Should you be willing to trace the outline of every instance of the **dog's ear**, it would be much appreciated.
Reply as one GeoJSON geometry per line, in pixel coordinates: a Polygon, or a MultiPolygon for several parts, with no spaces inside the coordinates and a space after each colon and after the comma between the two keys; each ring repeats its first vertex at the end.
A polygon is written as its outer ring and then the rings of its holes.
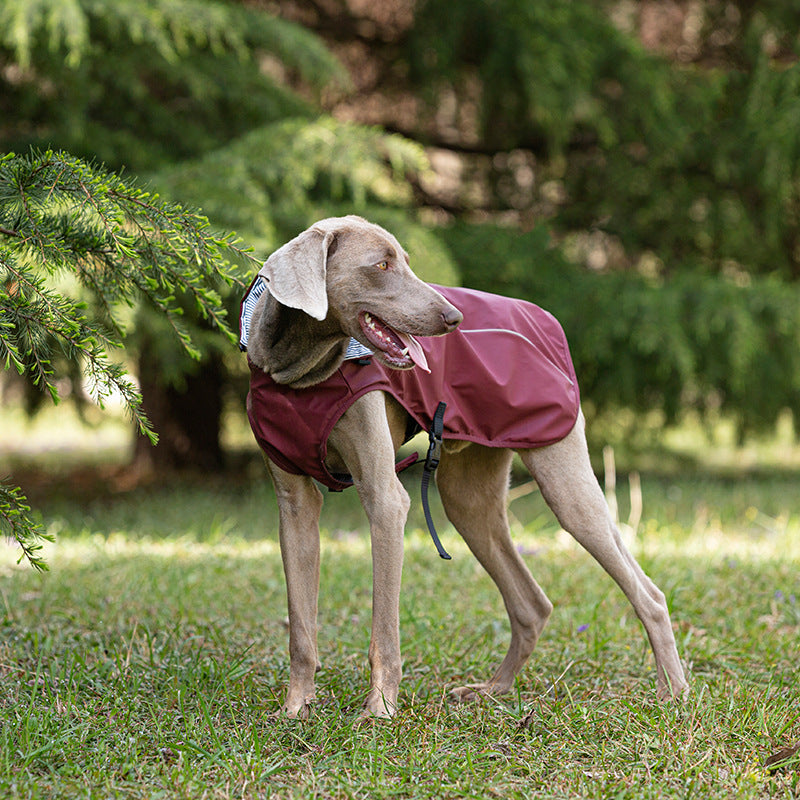
{"type": "Polygon", "coordinates": [[[311,227],[277,250],[267,259],[260,273],[268,279],[270,292],[280,304],[299,309],[316,319],[322,320],[326,317],[328,308],[326,281],[326,265],[328,256],[336,238],[335,231],[326,231],[311,227]]]}

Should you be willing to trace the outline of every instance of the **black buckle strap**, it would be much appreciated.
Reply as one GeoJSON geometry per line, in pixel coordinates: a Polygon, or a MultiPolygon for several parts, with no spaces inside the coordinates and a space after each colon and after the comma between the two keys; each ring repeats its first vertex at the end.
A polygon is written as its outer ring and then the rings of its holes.
{"type": "Polygon", "coordinates": [[[434,415],[429,433],[429,447],[424,466],[421,484],[422,503],[427,525],[432,539],[441,558],[449,561],[451,557],[443,547],[436,531],[430,510],[428,496],[428,489],[431,478],[439,464],[441,456],[443,429],[443,420],[446,407],[446,403],[440,402],[434,415]]]}

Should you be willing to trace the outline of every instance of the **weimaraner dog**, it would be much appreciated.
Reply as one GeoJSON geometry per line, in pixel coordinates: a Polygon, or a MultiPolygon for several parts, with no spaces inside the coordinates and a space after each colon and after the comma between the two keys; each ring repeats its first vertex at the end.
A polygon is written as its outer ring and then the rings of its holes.
{"type": "MultiPolygon", "coordinates": [[[[365,346],[382,366],[421,374],[429,368],[417,337],[439,337],[447,343],[463,333],[451,334],[462,321],[462,313],[438,291],[414,276],[407,253],[391,233],[356,216],[321,220],[271,255],[259,274],[265,288],[242,327],[254,382],[260,375],[278,394],[270,422],[280,425],[295,401],[335,380],[351,338],[365,346]]],[[[375,389],[359,395],[338,418],[334,413],[322,450],[325,474],[350,476],[369,519],[373,568],[372,630],[369,652],[371,683],[363,715],[388,718],[396,712],[401,674],[399,611],[404,529],[410,500],[395,471],[395,453],[408,431],[409,414],[391,392],[375,389]]],[[[510,620],[510,647],[496,673],[484,683],[454,689],[453,698],[463,700],[506,692],[532,652],[553,607],[512,544],[505,510],[512,449],[447,439],[447,429],[436,480],[446,515],[499,588],[510,620]]],[[[687,685],[677,650],[664,595],[647,576],[623,544],[589,462],[582,416],[577,409],[569,428],[555,444],[516,450],[561,524],[598,561],[624,592],[645,628],[654,653],[658,696],[664,700],[683,693],[687,685]]],[[[289,717],[307,718],[315,694],[315,673],[320,667],[317,644],[321,493],[311,476],[282,458],[277,449],[264,447],[279,506],[279,535],[288,593],[290,676],[284,711],[289,717]]],[[[288,443],[311,416],[328,419],[327,412],[313,404],[294,421],[287,417],[285,438],[288,443]]],[[[256,400],[247,398],[252,423],[256,400]]]]}

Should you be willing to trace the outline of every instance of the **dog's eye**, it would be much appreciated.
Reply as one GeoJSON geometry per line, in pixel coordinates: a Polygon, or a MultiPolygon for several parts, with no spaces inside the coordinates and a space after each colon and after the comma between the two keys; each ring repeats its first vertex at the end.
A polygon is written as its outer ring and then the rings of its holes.
{"type": "Polygon", "coordinates": [[[384,270],[384,271],[388,269],[389,265],[388,261],[387,260],[383,260],[376,265],[379,269],[384,270]]]}

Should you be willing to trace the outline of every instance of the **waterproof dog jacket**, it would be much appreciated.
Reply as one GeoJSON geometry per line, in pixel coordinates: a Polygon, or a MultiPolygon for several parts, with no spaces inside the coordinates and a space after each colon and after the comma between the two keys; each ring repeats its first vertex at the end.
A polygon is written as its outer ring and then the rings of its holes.
{"type": "MultiPolygon", "coordinates": [[[[331,377],[309,388],[295,389],[277,383],[253,363],[246,409],[257,443],[278,466],[289,473],[311,476],[332,490],[342,490],[353,483],[348,476],[330,474],[325,465],[328,437],[335,423],[355,400],[371,390],[391,393],[421,427],[428,431],[440,400],[446,403],[443,438],[464,440],[490,446],[516,449],[541,447],[562,440],[574,426],[579,412],[579,390],[564,331],[552,315],[532,303],[468,289],[434,286],[443,296],[463,313],[463,322],[454,332],[438,337],[418,337],[431,370],[428,374],[420,369],[394,370],[369,357],[345,360],[331,377]]],[[[255,306],[247,295],[243,303],[242,342],[246,345],[249,322],[248,305],[255,306]]]]}

